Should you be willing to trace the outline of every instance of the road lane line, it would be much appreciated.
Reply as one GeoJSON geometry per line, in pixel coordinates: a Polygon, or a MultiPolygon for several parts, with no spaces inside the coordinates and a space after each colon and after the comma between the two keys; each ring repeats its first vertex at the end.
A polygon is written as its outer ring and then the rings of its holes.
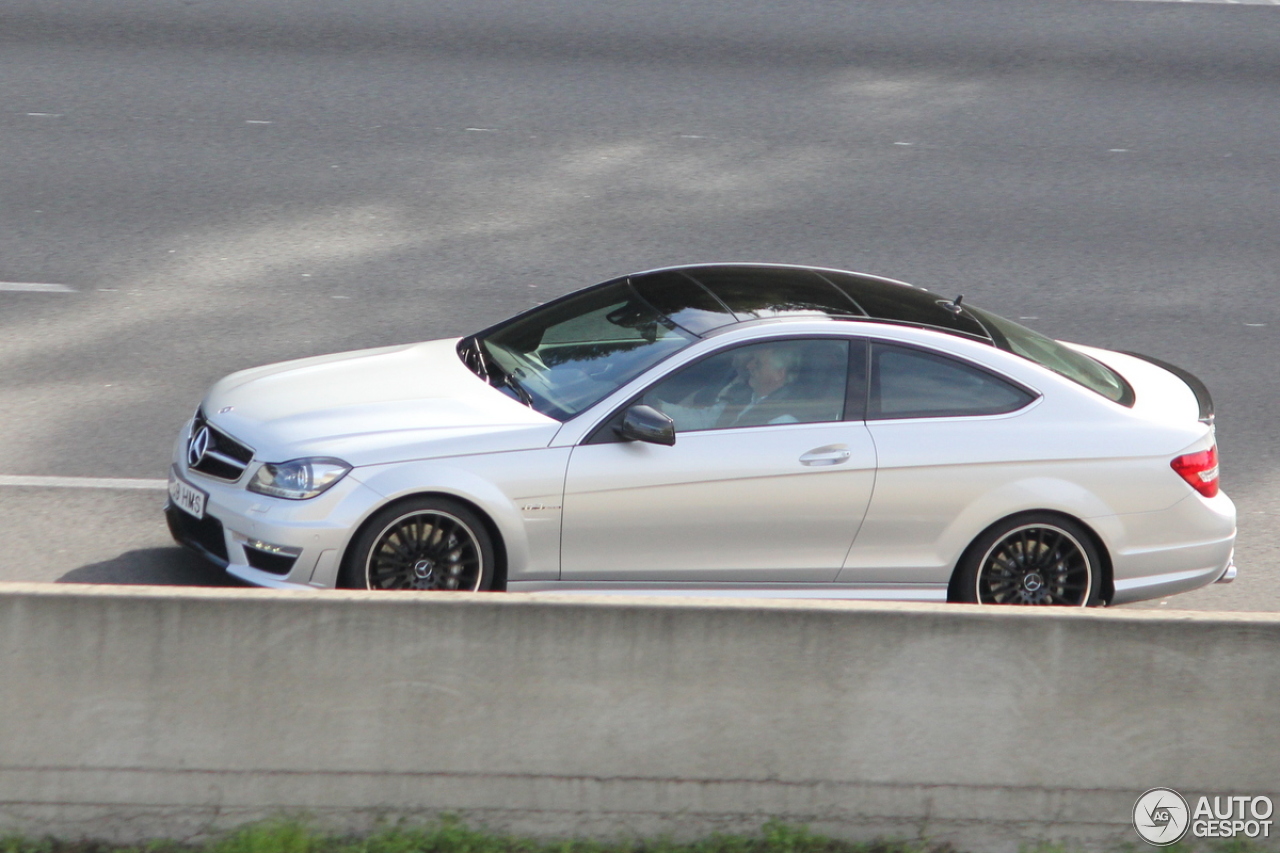
{"type": "Polygon", "coordinates": [[[1280,5],[1280,0],[1147,0],[1147,2],[1174,2],[1204,4],[1223,5],[1280,5]]]}
{"type": "Polygon", "coordinates": [[[161,479],[139,479],[43,476],[0,475],[0,487],[82,488],[115,489],[168,490],[168,481],[161,479]]]}
{"type": "Polygon", "coordinates": [[[76,289],[63,284],[43,283],[17,282],[0,282],[0,291],[39,292],[77,292],[76,289]]]}
{"type": "Polygon", "coordinates": [[[1280,5],[1280,0],[1160,0],[1163,2],[1175,2],[1216,5],[1280,5]]]}

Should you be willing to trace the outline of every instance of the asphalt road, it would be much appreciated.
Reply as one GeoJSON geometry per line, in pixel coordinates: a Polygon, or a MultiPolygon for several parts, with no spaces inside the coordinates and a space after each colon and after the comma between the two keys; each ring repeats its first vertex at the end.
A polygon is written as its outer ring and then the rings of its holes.
{"type": "Polygon", "coordinates": [[[0,282],[0,381],[0,579],[222,584],[221,576],[171,546],[159,514],[161,491],[2,485],[9,476],[162,479],[175,433],[211,381],[238,368],[305,355],[466,333],[539,301],[620,273],[687,261],[744,260],[810,263],[891,275],[991,308],[1061,338],[1147,353],[1189,368],[1210,384],[1217,402],[1223,483],[1240,508],[1239,580],[1149,606],[1273,610],[1280,608],[1280,462],[1276,450],[1280,170],[1280,9],[1273,6],[1076,0],[609,0],[445,1],[233,0],[0,0],[0,282]],[[63,285],[66,289],[13,290],[12,282],[63,285]]]}

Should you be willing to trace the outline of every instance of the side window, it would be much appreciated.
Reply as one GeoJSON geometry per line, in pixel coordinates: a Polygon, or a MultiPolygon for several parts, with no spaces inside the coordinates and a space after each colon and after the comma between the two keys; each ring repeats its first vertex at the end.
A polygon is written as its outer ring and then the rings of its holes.
{"type": "Polygon", "coordinates": [[[1029,392],[984,370],[945,356],[921,350],[876,343],[872,347],[868,417],[881,419],[923,417],[994,415],[1015,411],[1035,399],[1029,392]]]}
{"type": "Polygon", "coordinates": [[[708,357],[688,366],[651,388],[639,402],[653,406],[673,418],[677,432],[768,425],[838,421],[844,416],[849,358],[848,341],[825,339],[771,341],[743,346],[708,357]]]}

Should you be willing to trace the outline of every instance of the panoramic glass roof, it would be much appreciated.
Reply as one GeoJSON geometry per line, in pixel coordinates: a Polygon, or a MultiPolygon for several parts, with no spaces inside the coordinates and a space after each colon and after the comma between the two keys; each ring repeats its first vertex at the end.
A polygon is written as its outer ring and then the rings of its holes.
{"type": "Polygon", "coordinates": [[[805,268],[720,265],[663,270],[630,277],[631,284],[643,299],[682,328],[697,335],[734,323],[779,316],[810,315],[857,317],[927,326],[990,340],[990,335],[974,318],[948,310],[943,299],[920,288],[850,273],[805,268]]]}
{"type": "Polygon", "coordinates": [[[821,316],[889,322],[931,328],[973,338],[1022,356],[1124,405],[1133,405],[1133,393],[1125,379],[1100,362],[1017,324],[910,285],[856,273],[800,267],[752,265],[703,265],[660,270],[621,278],[561,297],[459,341],[459,355],[474,372],[511,396],[548,415],[563,420],[589,407],[660,361],[716,329],[754,320],[791,316],[821,316]]]}

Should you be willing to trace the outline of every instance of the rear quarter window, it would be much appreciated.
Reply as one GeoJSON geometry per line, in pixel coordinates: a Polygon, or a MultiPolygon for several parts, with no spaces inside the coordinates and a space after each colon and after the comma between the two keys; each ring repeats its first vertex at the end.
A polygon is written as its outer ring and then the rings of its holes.
{"type": "Polygon", "coordinates": [[[930,351],[878,343],[872,345],[867,418],[881,419],[995,415],[1016,411],[1036,399],[1031,392],[979,367],[930,351]]]}

